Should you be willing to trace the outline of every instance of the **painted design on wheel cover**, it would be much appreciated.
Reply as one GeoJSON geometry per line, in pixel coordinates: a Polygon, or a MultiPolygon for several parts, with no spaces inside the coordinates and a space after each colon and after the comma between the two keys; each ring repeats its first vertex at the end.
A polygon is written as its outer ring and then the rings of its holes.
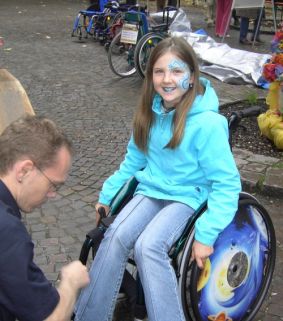
{"type": "Polygon", "coordinates": [[[240,209],[233,221],[219,236],[214,246],[214,253],[207,261],[198,282],[197,288],[198,292],[198,307],[202,320],[240,321],[256,298],[263,279],[264,269],[268,247],[268,240],[266,226],[259,212],[253,206],[245,206],[240,209]]]}

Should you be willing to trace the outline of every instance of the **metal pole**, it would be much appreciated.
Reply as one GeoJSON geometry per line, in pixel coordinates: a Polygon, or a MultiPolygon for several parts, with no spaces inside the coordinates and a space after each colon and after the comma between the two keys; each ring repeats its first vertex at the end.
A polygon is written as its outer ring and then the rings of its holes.
{"type": "Polygon", "coordinates": [[[277,29],[277,25],[275,11],[275,1],[273,0],[271,1],[272,5],[272,10],[274,25],[274,30],[276,33],[277,29]]]}
{"type": "Polygon", "coordinates": [[[252,46],[254,46],[256,39],[258,35],[260,25],[263,13],[264,7],[265,6],[263,6],[260,11],[260,14],[258,18],[257,23],[255,34],[254,33],[253,39],[252,46]]]}

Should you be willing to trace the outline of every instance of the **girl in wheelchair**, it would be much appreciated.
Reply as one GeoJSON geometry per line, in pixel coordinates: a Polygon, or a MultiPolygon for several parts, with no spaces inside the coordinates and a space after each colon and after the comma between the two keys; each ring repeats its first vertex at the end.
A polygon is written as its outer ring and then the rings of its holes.
{"type": "Polygon", "coordinates": [[[128,144],[126,155],[118,170],[105,181],[96,208],[104,207],[108,213],[110,202],[119,189],[131,176],[135,176],[138,182],[134,197],[122,210],[107,230],[95,257],[90,271],[91,283],[81,294],[76,307],[76,321],[102,321],[111,320],[126,264],[132,249],[144,292],[149,321],[184,321],[185,317],[178,293],[176,275],[170,261],[168,253],[171,247],[181,234],[187,222],[201,204],[207,200],[208,207],[205,213],[196,220],[192,257],[202,269],[205,261],[213,252],[213,245],[218,235],[232,220],[237,210],[239,194],[241,189],[240,178],[229,146],[227,120],[218,113],[219,102],[216,94],[207,79],[201,78],[195,53],[189,44],[183,38],[168,38],[161,41],[152,52],[146,73],[142,94],[133,123],[133,133],[128,144]]]}

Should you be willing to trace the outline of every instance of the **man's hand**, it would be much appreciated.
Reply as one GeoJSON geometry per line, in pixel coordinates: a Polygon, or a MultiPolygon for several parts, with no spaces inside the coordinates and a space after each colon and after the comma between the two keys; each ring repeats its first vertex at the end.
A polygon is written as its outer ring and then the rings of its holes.
{"type": "Polygon", "coordinates": [[[203,244],[195,240],[193,244],[192,251],[192,260],[194,260],[195,259],[197,264],[200,269],[203,269],[206,259],[212,254],[214,250],[213,247],[203,244]]]}
{"type": "Polygon", "coordinates": [[[96,213],[96,225],[98,226],[100,222],[101,218],[101,215],[99,213],[99,208],[104,208],[105,212],[106,217],[107,216],[109,212],[110,209],[109,206],[103,205],[105,204],[98,203],[95,205],[96,213]]]}
{"type": "Polygon", "coordinates": [[[77,260],[72,262],[65,266],[61,269],[60,278],[61,279],[57,289],[60,299],[57,305],[53,311],[44,321],[69,321],[73,312],[76,299],[80,289],[88,285],[90,281],[89,275],[86,267],[81,262],[77,260]]]}
{"type": "Polygon", "coordinates": [[[76,291],[86,286],[90,281],[89,275],[86,266],[83,265],[80,261],[76,260],[63,267],[61,271],[61,282],[65,282],[71,285],[72,288],[76,291]]]}

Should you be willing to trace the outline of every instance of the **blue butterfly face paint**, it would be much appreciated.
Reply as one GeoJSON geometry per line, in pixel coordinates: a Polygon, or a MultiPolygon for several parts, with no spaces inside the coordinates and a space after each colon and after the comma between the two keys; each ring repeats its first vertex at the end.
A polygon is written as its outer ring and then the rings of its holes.
{"type": "Polygon", "coordinates": [[[179,87],[185,91],[189,89],[189,85],[191,76],[191,73],[189,68],[187,64],[181,60],[175,59],[169,64],[168,68],[172,73],[176,73],[181,75],[181,77],[177,83],[179,87]]]}
{"type": "Polygon", "coordinates": [[[184,95],[188,92],[193,79],[190,68],[187,64],[174,54],[170,52],[167,52],[156,61],[153,67],[153,85],[156,92],[163,98],[165,108],[176,107],[184,95]]]}

